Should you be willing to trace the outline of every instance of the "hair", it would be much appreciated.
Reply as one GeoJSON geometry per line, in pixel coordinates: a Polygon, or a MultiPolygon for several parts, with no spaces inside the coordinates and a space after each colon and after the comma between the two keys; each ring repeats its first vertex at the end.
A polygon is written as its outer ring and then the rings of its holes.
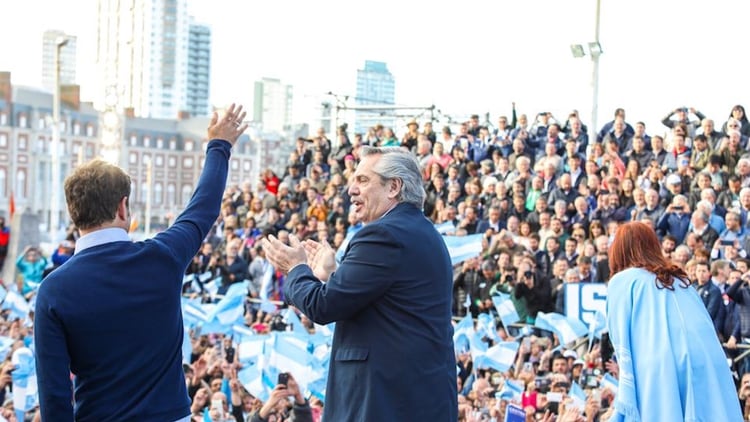
{"type": "Polygon", "coordinates": [[[75,169],[71,175],[64,181],[64,190],[69,213],[72,221],[79,229],[92,229],[115,219],[120,201],[124,198],[128,198],[126,203],[129,207],[129,199],[131,191],[131,178],[119,167],[100,159],[95,159],[75,169]]]}
{"type": "Polygon", "coordinates": [[[419,168],[419,164],[413,154],[398,147],[375,147],[363,146],[360,155],[362,158],[373,155],[380,155],[381,157],[373,167],[373,171],[380,176],[384,183],[390,180],[400,180],[402,186],[397,198],[401,202],[410,203],[420,209],[423,207],[426,194],[423,186],[421,173],[419,168]]]}
{"type": "Polygon", "coordinates": [[[657,287],[674,290],[674,279],[680,279],[680,286],[684,288],[690,287],[687,275],[684,270],[664,257],[659,241],[653,229],[640,222],[628,222],[618,228],[613,242],[610,248],[608,257],[611,275],[632,267],[642,268],[655,274],[657,287]]]}

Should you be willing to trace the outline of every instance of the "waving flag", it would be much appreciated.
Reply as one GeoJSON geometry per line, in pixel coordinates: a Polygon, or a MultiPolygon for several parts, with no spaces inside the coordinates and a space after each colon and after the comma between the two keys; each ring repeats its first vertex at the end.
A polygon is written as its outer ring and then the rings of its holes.
{"type": "Polygon", "coordinates": [[[500,392],[496,393],[495,397],[500,400],[520,400],[522,394],[524,390],[524,386],[520,383],[509,379],[507,379],[504,384],[500,392]]]}
{"type": "Polygon", "coordinates": [[[291,326],[293,332],[300,334],[306,334],[308,333],[306,329],[303,325],[300,319],[292,308],[287,308],[283,315],[283,319],[284,323],[291,326]]]}
{"type": "Polygon", "coordinates": [[[2,309],[6,309],[10,310],[10,318],[13,319],[17,318],[22,320],[26,319],[29,313],[30,309],[29,303],[27,301],[22,295],[12,290],[9,290],[6,295],[2,305],[2,309]]]}
{"type": "Polygon", "coordinates": [[[469,338],[474,335],[474,323],[469,313],[454,327],[454,333],[453,338],[454,346],[455,350],[459,351],[463,351],[468,350],[469,338]]]}
{"type": "Polygon", "coordinates": [[[497,332],[495,325],[495,320],[493,316],[487,313],[480,313],[477,318],[477,328],[481,334],[483,334],[494,342],[500,341],[500,338],[497,332]]]}
{"type": "Polygon", "coordinates": [[[514,305],[508,294],[498,293],[497,295],[493,295],[492,298],[493,303],[498,313],[500,319],[506,331],[511,324],[518,322],[520,318],[514,305]]]}
{"type": "Polygon", "coordinates": [[[446,234],[455,232],[455,226],[452,221],[446,221],[446,222],[439,224],[435,224],[435,228],[438,232],[439,233],[444,235],[446,234]]]}
{"type": "Polygon", "coordinates": [[[16,414],[22,417],[18,420],[23,420],[23,414],[32,409],[38,405],[38,390],[34,356],[31,350],[25,347],[22,347],[13,352],[11,361],[15,369],[12,374],[13,392],[13,403],[16,414]]]}
{"type": "Polygon", "coordinates": [[[487,349],[483,354],[479,356],[475,362],[475,365],[479,368],[490,368],[502,372],[507,371],[515,362],[515,361],[520,344],[514,340],[509,342],[501,342],[487,349]]]}
{"type": "Polygon", "coordinates": [[[539,312],[535,322],[536,327],[553,332],[558,336],[561,344],[568,344],[587,334],[588,330],[584,323],[577,319],[567,317],[557,313],[547,313],[539,312]]]}
{"type": "Polygon", "coordinates": [[[443,236],[443,239],[448,249],[452,265],[456,265],[466,260],[479,256],[482,251],[483,234],[473,234],[475,235],[459,236],[443,236]]]}

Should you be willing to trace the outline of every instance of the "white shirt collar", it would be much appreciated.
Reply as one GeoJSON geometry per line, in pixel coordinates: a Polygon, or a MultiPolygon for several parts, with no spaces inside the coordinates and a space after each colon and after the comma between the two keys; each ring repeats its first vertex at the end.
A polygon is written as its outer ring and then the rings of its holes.
{"type": "Polygon", "coordinates": [[[112,228],[100,229],[87,234],[79,238],[76,242],[75,254],[89,248],[107,243],[122,241],[131,241],[126,231],[121,228],[112,227],[112,228]]]}

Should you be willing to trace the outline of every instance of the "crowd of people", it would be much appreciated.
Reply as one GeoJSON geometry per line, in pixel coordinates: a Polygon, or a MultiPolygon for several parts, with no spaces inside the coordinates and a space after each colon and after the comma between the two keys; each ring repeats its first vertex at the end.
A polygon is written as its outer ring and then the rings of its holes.
{"type": "MultiPolygon", "coordinates": [[[[607,283],[610,275],[607,253],[618,225],[635,220],[651,225],[659,237],[665,257],[683,268],[705,305],[729,359],[740,357],[734,364],[738,397],[747,420],[750,416],[750,370],[741,354],[750,343],[750,247],[748,234],[750,205],[750,123],[741,104],[715,121],[694,108],[680,106],[663,117],[663,128],[647,129],[644,123],[628,121],[622,108],[600,130],[590,132],[575,111],[560,119],[545,111],[532,118],[516,112],[515,105],[510,116],[499,116],[496,124],[480,123],[477,114],[456,128],[433,129],[431,122],[410,121],[401,140],[394,135],[399,129],[376,125],[364,133],[350,134],[345,124],[330,139],[322,128],[311,138],[298,138],[285,169],[264,171],[261,179],[226,188],[218,220],[188,268],[187,274],[211,274],[221,280],[217,295],[225,293],[233,283],[250,280],[245,322],[256,334],[287,329],[278,312],[260,305],[266,301],[284,307],[284,274],[272,268],[259,243],[270,234],[288,244],[290,235],[326,243],[341,251],[363,223],[351,211],[347,188],[365,145],[402,147],[414,153],[421,167],[426,196],[423,213],[435,224],[452,223],[448,236],[483,235],[483,253],[454,267],[453,312],[455,317],[491,315],[501,341],[520,341],[516,364],[507,372],[475,368],[469,351],[457,350],[460,421],[502,420],[509,403],[522,406],[529,420],[592,421],[606,420],[617,389],[601,381],[605,375],[618,376],[618,366],[605,336],[589,345],[559,344],[559,338],[544,330],[528,330],[540,312],[565,313],[565,285],[572,283],[607,283]],[[502,326],[492,300],[498,293],[508,294],[521,320],[515,326],[502,326]],[[500,393],[509,381],[523,386],[523,394],[509,398],[500,393]],[[569,398],[574,384],[586,393],[586,403],[578,406],[569,398]]],[[[209,333],[195,336],[190,361],[184,367],[194,420],[243,421],[319,420],[324,402],[301,392],[290,373],[286,385],[277,384],[266,403],[249,394],[236,379],[239,365],[232,339],[209,333]]],[[[19,257],[19,291],[32,294],[46,266],[33,248],[19,257]]],[[[184,295],[209,295],[201,286],[185,286],[184,295]]],[[[315,325],[300,315],[310,332],[315,325]]]]}

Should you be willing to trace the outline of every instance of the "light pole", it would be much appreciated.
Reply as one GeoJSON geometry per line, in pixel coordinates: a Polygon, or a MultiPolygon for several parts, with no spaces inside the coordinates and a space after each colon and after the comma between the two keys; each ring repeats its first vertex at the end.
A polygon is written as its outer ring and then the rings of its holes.
{"type": "Polygon", "coordinates": [[[597,123],[598,117],[599,76],[599,60],[602,53],[602,49],[599,41],[600,23],[600,4],[601,0],[596,0],[595,30],[594,41],[589,44],[589,50],[592,60],[592,101],[590,131],[593,132],[589,135],[591,139],[595,139],[598,129],[597,123]]]}
{"type": "Polygon", "coordinates": [[[50,148],[51,158],[51,195],[50,218],[49,230],[50,242],[54,244],[57,240],[60,212],[60,155],[59,151],[60,139],[60,85],[61,49],[70,41],[64,37],[58,37],[56,41],[55,56],[54,54],[55,65],[53,105],[53,116],[52,139],[50,148]]]}
{"type": "Polygon", "coordinates": [[[146,179],[147,193],[145,207],[145,221],[144,234],[147,238],[149,236],[151,229],[152,198],[152,170],[153,172],[151,156],[145,157],[146,165],[146,179]]]}

